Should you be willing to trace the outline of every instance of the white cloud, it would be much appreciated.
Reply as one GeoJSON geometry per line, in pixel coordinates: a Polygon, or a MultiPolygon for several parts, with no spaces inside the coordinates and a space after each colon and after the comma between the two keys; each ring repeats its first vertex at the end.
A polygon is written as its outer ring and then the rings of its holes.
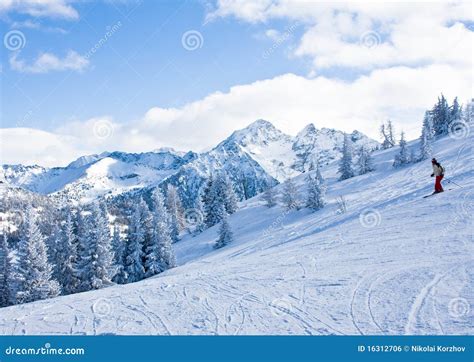
{"type": "Polygon", "coordinates": [[[256,119],[263,118],[272,122],[283,131],[294,134],[312,121],[318,127],[329,127],[349,131],[357,129],[377,139],[380,121],[390,118],[395,122],[398,131],[405,130],[410,139],[418,136],[424,111],[432,106],[441,91],[451,100],[456,94],[463,101],[471,97],[473,78],[469,68],[454,67],[449,65],[431,65],[419,68],[397,67],[375,70],[350,82],[346,82],[320,76],[310,79],[292,74],[281,75],[275,78],[232,87],[228,92],[216,92],[200,100],[188,104],[181,108],[152,108],[140,119],[125,123],[118,123],[109,118],[99,118],[66,124],[53,133],[37,133],[42,131],[32,130],[19,137],[16,129],[3,130],[1,136],[6,162],[34,162],[51,165],[65,165],[75,158],[85,154],[116,150],[135,152],[148,151],[167,146],[183,150],[201,150],[215,145],[236,129],[244,127],[256,119]]]}
{"type": "Polygon", "coordinates": [[[67,52],[66,57],[61,58],[51,53],[41,53],[30,65],[23,60],[18,58],[19,53],[13,53],[10,57],[9,62],[12,69],[24,73],[47,73],[53,71],[64,71],[68,70],[77,71],[83,71],[89,64],[89,60],[83,56],[74,51],[71,50],[67,52]]]}
{"type": "Polygon", "coordinates": [[[392,3],[380,2],[305,2],[285,0],[274,1],[268,0],[253,1],[239,0],[219,0],[215,10],[208,15],[208,19],[231,16],[252,23],[265,22],[271,19],[285,19],[291,22],[301,22],[306,25],[306,29],[293,55],[311,57],[314,69],[318,70],[335,66],[366,70],[381,67],[400,65],[419,66],[425,64],[442,63],[456,65],[472,65],[472,45],[474,41],[473,32],[465,26],[463,22],[474,20],[471,1],[443,2],[422,2],[416,3],[404,1],[392,3]]]}
{"type": "Polygon", "coordinates": [[[0,14],[12,12],[16,12],[29,15],[35,17],[44,17],[61,18],[71,20],[79,19],[79,13],[68,3],[71,1],[63,0],[0,0],[0,14]]]}
{"type": "Polygon", "coordinates": [[[16,21],[11,23],[11,27],[15,29],[27,28],[28,29],[41,30],[45,32],[67,34],[66,30],[60,27],[52,27],[43,25],[41,22],[37,21],[27,20],[23,20],[25,21],[16,21]]]}
{"type": "Polygon", "coordinates": [[[22,128],[11,128],[7,129],[0,129],[0,159],[1,163],[18,164],[16,163],[29,164],[38,164],[46,166],[50,166],[65,165],[68,160],[74,159],[83,152],[87,153],[91,150],[82,149],[76,141],[75,137],[64,136],[36,129],[22,128]]]}

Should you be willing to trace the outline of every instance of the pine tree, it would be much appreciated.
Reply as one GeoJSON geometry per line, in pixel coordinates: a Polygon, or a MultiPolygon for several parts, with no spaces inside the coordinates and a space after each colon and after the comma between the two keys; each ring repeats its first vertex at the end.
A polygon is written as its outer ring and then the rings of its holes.
{"type": "Polygon", "coordinates": [[[191,220],[186,220],[187,223],[192,224],[191,226],[193,226],[193,230],[192,231],[193,235],[197,235],[205,230],[206,226],[204,218],[204,205],[202,201],[201,191],[195,201],[194,209],[190,215],[187,216],[193,219],[191,220]]]}
{"type": "Polygon", "coordinates": [[[358,167],[358,171],[359,175],[362,175],[371,172],[375,170],[372,157],[371,152],[364,147],[362,146],[359,150],[358,161],[357,163],[358,167]]]}
{"type": "Polygon", "coordinates": [[[76,236],[74,233],[74,225],[71,211],[68,207],[66,210],[66,219],[62,228],[59,240],[56,244],[55,265],[55,271],[56,269],[55,277],[61,286],[62,294],[68,294],[75,293],[78,289],[79,280],[77,279],[75,270],[74,269],[75,261],[77,253],[77,245],[76,236]]]}
{"type": "Polygon", "coordinates": [[[221,195],[224,206],[226,212],[230,215],[236,212],[238,207],[237,202],[237,198],[235,192],[233,188],[232,182],[227,174],[224,174],[219,177],[219,181],[217,184],[217,195],[221,195]]]}
{"type": "Polygon", "coordinates": [[[462,106],[459,105],[458,99],[456,96],[455,98],[452,105],[450,109],[450,117],[448,127],[454,122],[457,122],[461,120],[462,116],[462,106]]]}
{"type": "Polygon", "coordinates": [[[125,243],[121,237],[120,233],[120,229],[117,223],[114,226],[112,238],[112,245],[114,257],[115,274],[111,281],[120,284],[125,284],[127,281],[127,275],[125,269],[126,262],[125,259],[125,243]]]}
{"type": "Polygon", "coordinates": [[[344,134],[344,140],[342,154],[342,158],[341,158],[339,166],[340,180],[344,180],[350,178],[354,176],[354,171],[352,165],[352,149],[348,134],[344,134]]]}
{"type": "Polygon", "coordinates": [[[468,101],[463,111],[462,112],[462,120],[467,124],[473,122],[474,118],[474,99],[471,99],[471,101],[468,101]]]}
{"type": "Polygon", "coordinates": [[[262,197],[265,202],[267,207],[270,208],[274,207],[277,203],[276,196],[276,192],[274,188],[274,187],[269,186],[264,192],[262,196],[262,197]]]}
{"type": "Polygon", "coordinates": [[[409,155],[407,147],[407,143],[405,140],[404,132],[401,132],[401,136],[399,144],[400,149],[398,154],[395,157],[395,159],[393,165],[394,167],[398,167],[409,163],[410,162],[409,155]]]}
{"type": "Polygon", "coordinates": [[[426,111],[424,117],[420,139],[420,155],[419,160],[424,160],[430,158],[432,154],[432,142],[434,133],[433,130],[432,120],[432,116],[430,111],[426,111]]]}
{"type": "Polygon", "coordinates": [[[0,307],[4,307],[10,305],[10,300],[11,300],[9,284],[10,284],[11,272],[11,261],[9,253],[9,249],[7,241],[7,235],[5,231],[3,231],[3,234],[0,238],[0,307]]]}
{"type": "Polygon", "coordinates": [[[230,225],[228,221],[228,215],[224,208],[225,207],[221,207],[222,218],[221,219],[219,230],[219,237],[216,242],[214,246],[215,250],[223,247],[233,242],[234,238],[230,225]]]}
{"type": "Polygon", "coordinates": [[[142,260],[144,257],[143,249],[145,240],[145,235],[142,223],[140,205],[136,204],[134,209],[129,224],[126,243],[125,271],[127,274],[127,282],[135,282],[143,279],[145,275],[145,271],[142,260]]]}
{"type": "Polygon", "coordinates": [[[314,211],[322,209],[325,205],[325,189],[324,180],[320,172],[319,165],[316,165],[316,169],[313,176],[310,172],[306,178],[308,193],[307,197],[306,206],[314,211]]]}
{"type": "Polygon", "coordinates": [[[168,220],[170,216],[164,202],[164,198],[160,190],[156,189],[153,195],[153,216],[152,241],[145,251],[145,264],[146,276],[149,277],[157,274],[176,266],[176,262],[172,247],[172,239],[168,220]]]}
{"type": "Polygon", "coordinates": [[[152,214],[147,204],[141,196],[136,206],[139,211],[140,229],[143,233],[142,254],[142,264],[144,267],[145,261],[145,251],[152,241],[152,237],[153,221],[152,214]]]}
{"type": "Polygon", "coordinates": [[[57,296],[60,292],[60,287],[56,280],[52,280],[52,267],[48,260],[48,253],[44,238],[38,226],[33,208],[29,205],[26,210],[18,247],[18,251],[17,255],[18,259],[18,271],[17,285],[15,286],[16,294],[15,298],[18,303],[25,303],[57,296]]]}
{"type": "Polygon", "coordinates": [[[443,94],[441,96],[431,112],[432,116],[434,135],[439,136],[448,133],[449,126],[451,118],[451,113],[449,105],[443,94]]]}
{"type": "Polygon", "coordinates": [[[88,277],[84,269],[89,263],[88,257],[89,237],[90,230],[88,228],[88,219],[84,213],[83,209],[79,208],[76,214],[75,223],[75,233],[77,240],[76,253],[76,257],[73,264],[73,268],[76,280],[78,281],[77,292],[89,290],[88,281],[88,277]]]}
{"type": "Polygon", "coordinates": [[[114,273],[113,258],[111,247],[111,239],[107,217],[107,212],[104,204],[92,203],[90,213],[83,218],[83,225],[80,226],[82,230],[79,239],[79,247],[77,272],[80,285],[79,288],[82,291],[101,288],[110,284],[114,273]]]}
{"type": "Polygon", "coordinates": [[[391,120],[388,120],[387,125],[387,131],[388,141],[390,142],[391,146],[392,147],[394,147],[396,145],[395,134],[395,130],[393,124],[391,120]]]}
{"type": "Polygon", "coordinates": [[[219,211],[221,205],[221,201],[220,197],[216,194],[216,179],[212,174],[207,181],[206,185],[203,190],[202,201],[204,205],[205,223],[208,228],[213,226],[220,222],[220,218],[219,211]]]}
{"type": "Polygon", "coordinates": [[[166,203],[167,210],[169,215],[169,220],[172,240],[175,242],[179,241],[179,235],[182,228],[183,212],[183,207],[176,188],[173,185],[169,184],[167,188],[166,203]]]}
{"type": "Polygon", "coordinates": [[[287,210],[289,210],[294,209],[299,210],[300,206],[300,201],[297,188],[292,179],[288,178],[284,183],[283,185],[283,189],[282,200],[287,210]]]}
{"type": "Polygon", "coordinates": [[[394,147],[395,143],[394,134],[394,128],[392,123],[389,119],[386,126],[383,122],[380,128],[380,133],[382,137],[383,141],[382,142],[382,148],[384,149],[388,149],[394,147]]]}

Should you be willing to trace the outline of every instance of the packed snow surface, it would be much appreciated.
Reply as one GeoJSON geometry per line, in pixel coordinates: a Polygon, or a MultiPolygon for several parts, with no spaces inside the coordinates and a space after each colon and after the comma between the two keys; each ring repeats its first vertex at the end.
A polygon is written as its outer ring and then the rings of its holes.
{"type": "MultiPolygon", "coordinates": [[[[327,206],[322,210],[313,213],[306,209],[287,212],[281,206],[266,208],[259,196],[242,203],[241,209],[229,218],[236,238],[234,243],[215,252],[211,247],[216,238],[216,226],[195,237],[186,236],[174,246],[180,266],[156,277],[136,283],[0,309],[0,334],[340,334],[472,334],[474,323],[474,276],[472,211],[474,199],[473,136],[467,138],[458,140],[447,137],[436,142],[434,146],[435,155],[447,170],[447,177],[461,186],[444,181],[447,192],[424,199],[433,190],[430,160],[396,169],[391,168],[396,149],[375,152],[377,171],[340,182],[336,176],[337,165],[333,163],[322,169],[328,185],[327,206]],[[340,195],[345,201],[347,211],[341,212],[340,195]]],[[[305,173],[294,179],[303,194],[305,173]]]]}

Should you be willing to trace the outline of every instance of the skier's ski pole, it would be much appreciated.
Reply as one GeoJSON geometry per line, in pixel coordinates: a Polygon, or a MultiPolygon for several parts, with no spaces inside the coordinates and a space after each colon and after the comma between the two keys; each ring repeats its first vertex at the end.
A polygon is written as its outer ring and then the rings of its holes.
{"type": "Polygon", "coordinates": [[[446,178],[445,180],[449,183],[452,183],[457,186],[461,188],[462,188],[464,187],[451,180],[446,178]]]}

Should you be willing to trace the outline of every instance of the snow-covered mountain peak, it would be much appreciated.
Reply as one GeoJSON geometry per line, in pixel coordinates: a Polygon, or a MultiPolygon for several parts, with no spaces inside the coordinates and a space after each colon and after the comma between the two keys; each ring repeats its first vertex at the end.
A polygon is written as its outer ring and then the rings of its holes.
{"type": "Polygon", "coordinates": [[[78,168],[92,163],[95,162],[100,159],[108,156],[108,154],[103,153],[99,155],[95,154],[82,156],[77,159],[69,164],[66,168],[78,168]]]}
{"type": "Polygon", "coordinates": [[[237,143],[244,147],[251,145],[266,145],[271,142],[280,141],[291,141],[291,137],[285,134],[281,131],[276,128],[273,124],[265,120],[261,119],[250,124],[250,125],[243,129],[235,131],[226,141],[232,141],[237,143]]]}
{"type": "Polygon", "coordinates": [[[318,132],[318,130],[313,123],[310,123],[304,127],[297,135],[296,138],[305,137],[303,136],[314,134],[318,132]]]}

